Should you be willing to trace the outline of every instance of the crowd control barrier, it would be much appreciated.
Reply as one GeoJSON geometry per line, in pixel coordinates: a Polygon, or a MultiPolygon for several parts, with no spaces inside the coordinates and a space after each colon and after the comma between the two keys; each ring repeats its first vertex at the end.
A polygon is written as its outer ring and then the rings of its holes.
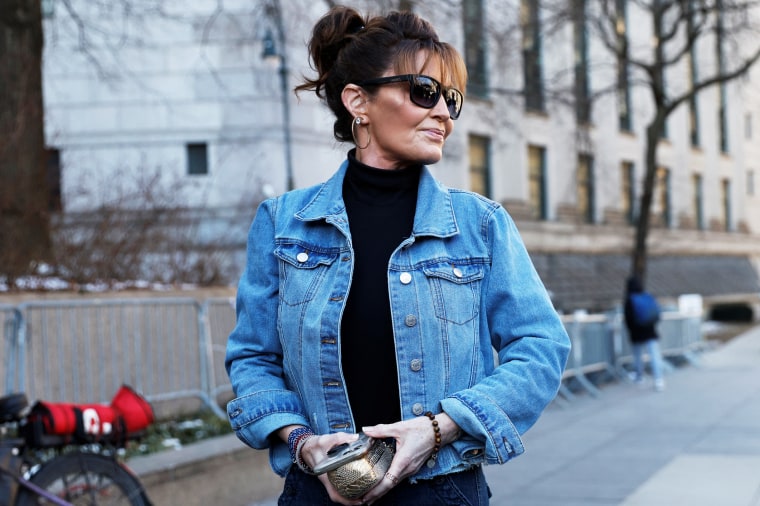
{"type": "MultiPolygon", "coordinates": [[[[633,361],[632,347],[625,327],[623,314],[619,311],[602,314],[588,314],[579,312],[561,317],[571,339],[572,349],[565,372],[563,376],[564,381],[560,391],[561,399],[570,400],[575,396],[567,385],[568,380],[573,380],[583,389],[595,396],[601,393],[589,376],[599,373],[621,380],[629,380],[627,365],[633,361]]],[[[683,360],[698,364],[698,352],[705,344],[701,330],[702,319],[700,315],[682,313],[675,311],[664,311],[656,327],[666,370],[674,368],[667,358],[683,360]]]]}
{"type": "MultiPolygon", "coordinates": [[[[157,298],[29,301],[16,306],[0,305],[3,341],[2,375],[5,393],[24,391],[30,399],[43,399],[54,402],[108,402],[122,384],[130,384],[153,403],[196,399],[221,417],[225,417],[224,405],[232,396],[231,386],[224,367],[224,358],[227,338],[235,323],[234,298],[216,298],[199,301],[192,298],[157,298]]],[[[572,401],[577,384],[594,396],[601,393],[592,379],[601,373],[623,379],[627,378],[626,365],[632,360],[631,351],[620,313],[591,314],[579,313],[561,316],[572,340],[572,350],[564,376],[559,401],[572,401]]],[[[695,352],[702,344],[701,317],[665,311],[658,327],[663,356],[697,360],[695,352]]]]}

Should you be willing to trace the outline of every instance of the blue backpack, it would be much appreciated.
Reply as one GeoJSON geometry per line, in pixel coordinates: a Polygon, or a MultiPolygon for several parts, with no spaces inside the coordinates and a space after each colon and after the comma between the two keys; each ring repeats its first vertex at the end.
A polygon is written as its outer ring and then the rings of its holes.
{"type": "Polygon", "coordinates": [[[647,326],[652,325],[658,321],[660,316],[660,309],[658,303],[652,295],[646,292],[642,292],[638,293],[632,293],[630,297],[632,304],[634,322],[639,326],[647,326]]]}

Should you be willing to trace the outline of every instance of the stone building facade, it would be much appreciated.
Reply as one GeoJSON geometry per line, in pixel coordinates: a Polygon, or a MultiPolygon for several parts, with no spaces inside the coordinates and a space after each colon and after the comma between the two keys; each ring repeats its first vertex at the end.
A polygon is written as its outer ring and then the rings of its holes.
{"type": "MultiPolygon", "coordinates": [[[[333,140],[331,115],[313,96],[282,93],[282,78],[290,91],[303,75],[311,75],[305,44],[314,21],[327,10],[327,2],[299,0],[146,1],[126,9],[127,2],[46,1],[44,82],[47,142],[55,156],[63,216],[80,216],[106,204],[140,208],[142,196],[165,200],[201,222],[199,239],[240,251],[257,201],[288,189],[320,183],[334,171],[350,147],[333,140]]],[[[409,3],[465,54],[471,76],[464,110],[434,172],[445,184],[475,190],[503,204],[515,219],[559,309],[611,307],[620,297],[627,272],[645,164],[646,127],[654,112],[652,101],[634,68],[621,86],[619,68],[590,22],[602,2],[563,2],[577,6],[563,23],[553,18],[560,0],[477,0],[409,3]]],[[[760,67],[756,66],[744,78],[704,90],[672,113],[658,147],[658,167],[649,244],[650,256],[649,285],[658,295],[672,297],[689,291],[711,296],[760,293],[757,274],[760,264],[760,67]]],[[[723,57],[709,37],[665,76],[668,87],[685,90],[695,75],[714,69],[722,58],[737,57],[735,46],[726,45],[723,57]]],[[[631,2],[610,2],[623,10],[617,26],[633,51],[645,52],[653,37],[651,20],[631,2]]],[[[347,3],[376,13],[399,3],[388,1],[355,1],[347,3]]]]}

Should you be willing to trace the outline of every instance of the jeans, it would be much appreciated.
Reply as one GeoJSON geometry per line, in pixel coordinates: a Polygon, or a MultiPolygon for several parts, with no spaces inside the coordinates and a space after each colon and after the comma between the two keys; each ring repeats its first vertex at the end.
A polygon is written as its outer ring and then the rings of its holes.
{"type": "MultiPolygon", "coordinates": [[[[482,470],[479,466],[467,471],[440,476],[426,480],[420,480],[413,485],[406,479],[373,504],[375,506],[401,506],[405,505],[422,506],[488,506],[491,494],[482,470]]],[[[283,492],[278,501],[278,506],[332,506],[338,504],[331,501],[324,487],[317,477],[305,474],[293,465],[286,478],[283,492]]]]}
{"type": "Polygon", "coordinates": [[[648,353],[650,358],[650,364],[652,375],[655,381],[660,381],[663,377],[663,369],[662,358],[657,339],[651,339],[642,343],[635,343],[632,345],[633,351],[635,378],[637,381],[643,379],[644,369],[643,356],[645,349],[648,353]]]}

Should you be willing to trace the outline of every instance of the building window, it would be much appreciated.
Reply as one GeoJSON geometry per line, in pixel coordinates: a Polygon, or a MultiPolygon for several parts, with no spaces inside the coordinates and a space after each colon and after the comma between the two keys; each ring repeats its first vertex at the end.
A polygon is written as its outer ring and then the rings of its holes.
{"type": "Polygon", "coordinates": [[[748,170],[746,176],[746,191],[748,196],[755,196],[755,174],[754,170],[748,170]]]}
{"type": "Polygon", "coordinates": [[[635,223],[635,167],[633,162],[625,161],[621,165],[621,208],[628,223],[632,224],[635,223]]]}
{"type": "Polygon", "coordinates": [[[664,167],[658,167],[656,175],[656,188],[657,202],[660,214],[660,221],[663,226],[670,227],[671,223],[671,199],[670,176],[670,170],[664,167]]]}
{"type": "MultiPolygon", "coordinates": [[[[728,143],[728,128],[727,105],[727,88],[726,83],[722,82],[719,85],[719,105],[718,116],[719,138],[719,146],[722,153],[728,153],[729,148],[728,143]]],[[[723,47],[724,30],[723,9],[720,7],[717,11],[717,17],[715,33],[716,51],[716,61],[719,73],[724,74],[726,65],[723,47]]]]}
{"type": "Polygon", "coordinates": [[[207,143],[189,143],[186,145],[187,151],[187,171],[188,175],[203,175],[208,174],[208,162],[207,143]]]}
{"type": "Polygon", "coordinates": [[[616,0],[616,32],[618,48],[617,77],[617,89],[619,125],[620,130],[627,132],[632,132],[631,98],[629,77],[628,54],[628,47],[627,28],[628,24],[626,4],[626,0],[616,0]]]}
{"type": "Polygon", "coordinates": [[[525,103],[526,110],[542,112],[545,110],[542,71],[542,50],[540,16],[540,0],[522,0],[520,10],[522,34],[522,47],[525,103]]]}
{"type": "Polygon", "coordinates": [[[399,1],[398,10],[402,12],[407,11],[412,12],[414,9],[414,5],[415,1],[413,0],[401,0],[399,1]]]}
{"type": "Polygon", "coordinates": [[[724,228],[727,232],[731,230],[731,223],[732,219],[731,212],[731,184],[729,179],[723,179],[721,183],[722,202],[723,218],[724,228]]]}
{"type": "Polygon", "coordinates": [[[722,82],[719,87],[720,97],[720,102],[718,114],[719,118],[719,139],[721,152],[725,154],[729,152],[728,138],[727,113],[727,86],[722,82]]]}
{"type": "Polygon", "coordinates": [[[586,154],[578,154],[577,181],[577,188],[578,210],[579,216],[583,218],[586,223],[594,223],[594,185],[593,162],[593,156],[586,154]]]}
{"type": "Polygon", "coordinates": [[[483,0],[464,0],[463,5],[463,11],[465,44],[464,53],[466,66],[468,70],[468,81],[467,90],[469,94],[483,98],[488,96],[488,90],[486,56],[486,36],[487,30],[485,29],[483,0]]]}
{"type": "Polygon", "coordinates": [[[470,190],[490,198],[490,152],[491,140],[487,137],[475,135],[469,135],[470,190]]]}
{"type": "Polygon", "coordinates": [[[704,209],[703,204],[704,200],[703,195],[703,178],[701,174],[695,174],[692,176],[693,194],[693,212],[696,228],[701,230],[705,228],[704,213],[704,209]]]}
{"type": "MultiPolygon", "coordinates": [[[[658,0],[654,0],[649,8],[661,10],[661,14],[655,22],[653,38],[653,42],[667,37],[671,29],[670,25],[666,21],[665,11],[667,10],[665,6],[661,5],[658,0]]],[[[666,77],[667,77],[666,70],[669,66],[666,64],[660,67],[658,72],[656,72],[651,76],[654,86],[664,91],[668,89],[666,77]]],[[[662,121],[661,131],[659,133],[659,138],[666,141],[669,137],[667,115],[662,121]]],[[[680,26],[681,23],[680,19],[676,26],[680,26]]]]}
{"type": "Polygon", "coordinates": [[[745,113],[744,131],[745,129],[745,139],[751,140],[753,135],[753,123],[752,121],[753,117],[751,112],[745,113]]]}
{"type": "Polygon", "coordinates": [[[546,152],[545,148],[540,146],[528,145],[529,187],[529,205],[534,216],[539,219],[544,220],[548,219],[547,204],[547,194],[546,190],[547,186],[546,175],[546,152]]]}
{"type": "Polygon", "coordinates": [[[48,193],[48,210],[52,212],[57,212],[62,210],[61,184],[61,161],[60,150],[53,148],[49,148],[45,150],[46,160],[46,178],[48,193]]]}
{"type": "MultiPolygon", "coordinates": [[[[696,92],[690,96],[688,101],[689,113],[689,124],[690,142],[693,147],[698,147],[700,144],[698,104],[696,92]]],[[[696,43],[692,43],[689,49],[688,62],[689,63],[688,76],[691,89],[693,90],[698,78],[697,53],[696,43]]],[[[690,9],[687,18],[687,33],[691,36],[697,37],[698,34],[694,19],[695,13],[690,9]]]]}
{"type": "Polygon", "coordinates": [[[41,0],[41,12],[43,19],[53,18],[55,13],[55,0],[41,0]]]}
{"type": "Polygon", "coordinates": [[[591,107],[589,85],[588,36],[586,18],[586,0],[573,0],[574,42],[574,62],[576,119],[579,124],[586,124],[590,123],[591,117],[591,107]]]}
{"type": "Polygon", "coordinates": [[[699,119],[697,101],[697,97],[694,95],[689,98],[689,124],[690,142],[693,147],[700,147],[699,123],[699,119]]]}

